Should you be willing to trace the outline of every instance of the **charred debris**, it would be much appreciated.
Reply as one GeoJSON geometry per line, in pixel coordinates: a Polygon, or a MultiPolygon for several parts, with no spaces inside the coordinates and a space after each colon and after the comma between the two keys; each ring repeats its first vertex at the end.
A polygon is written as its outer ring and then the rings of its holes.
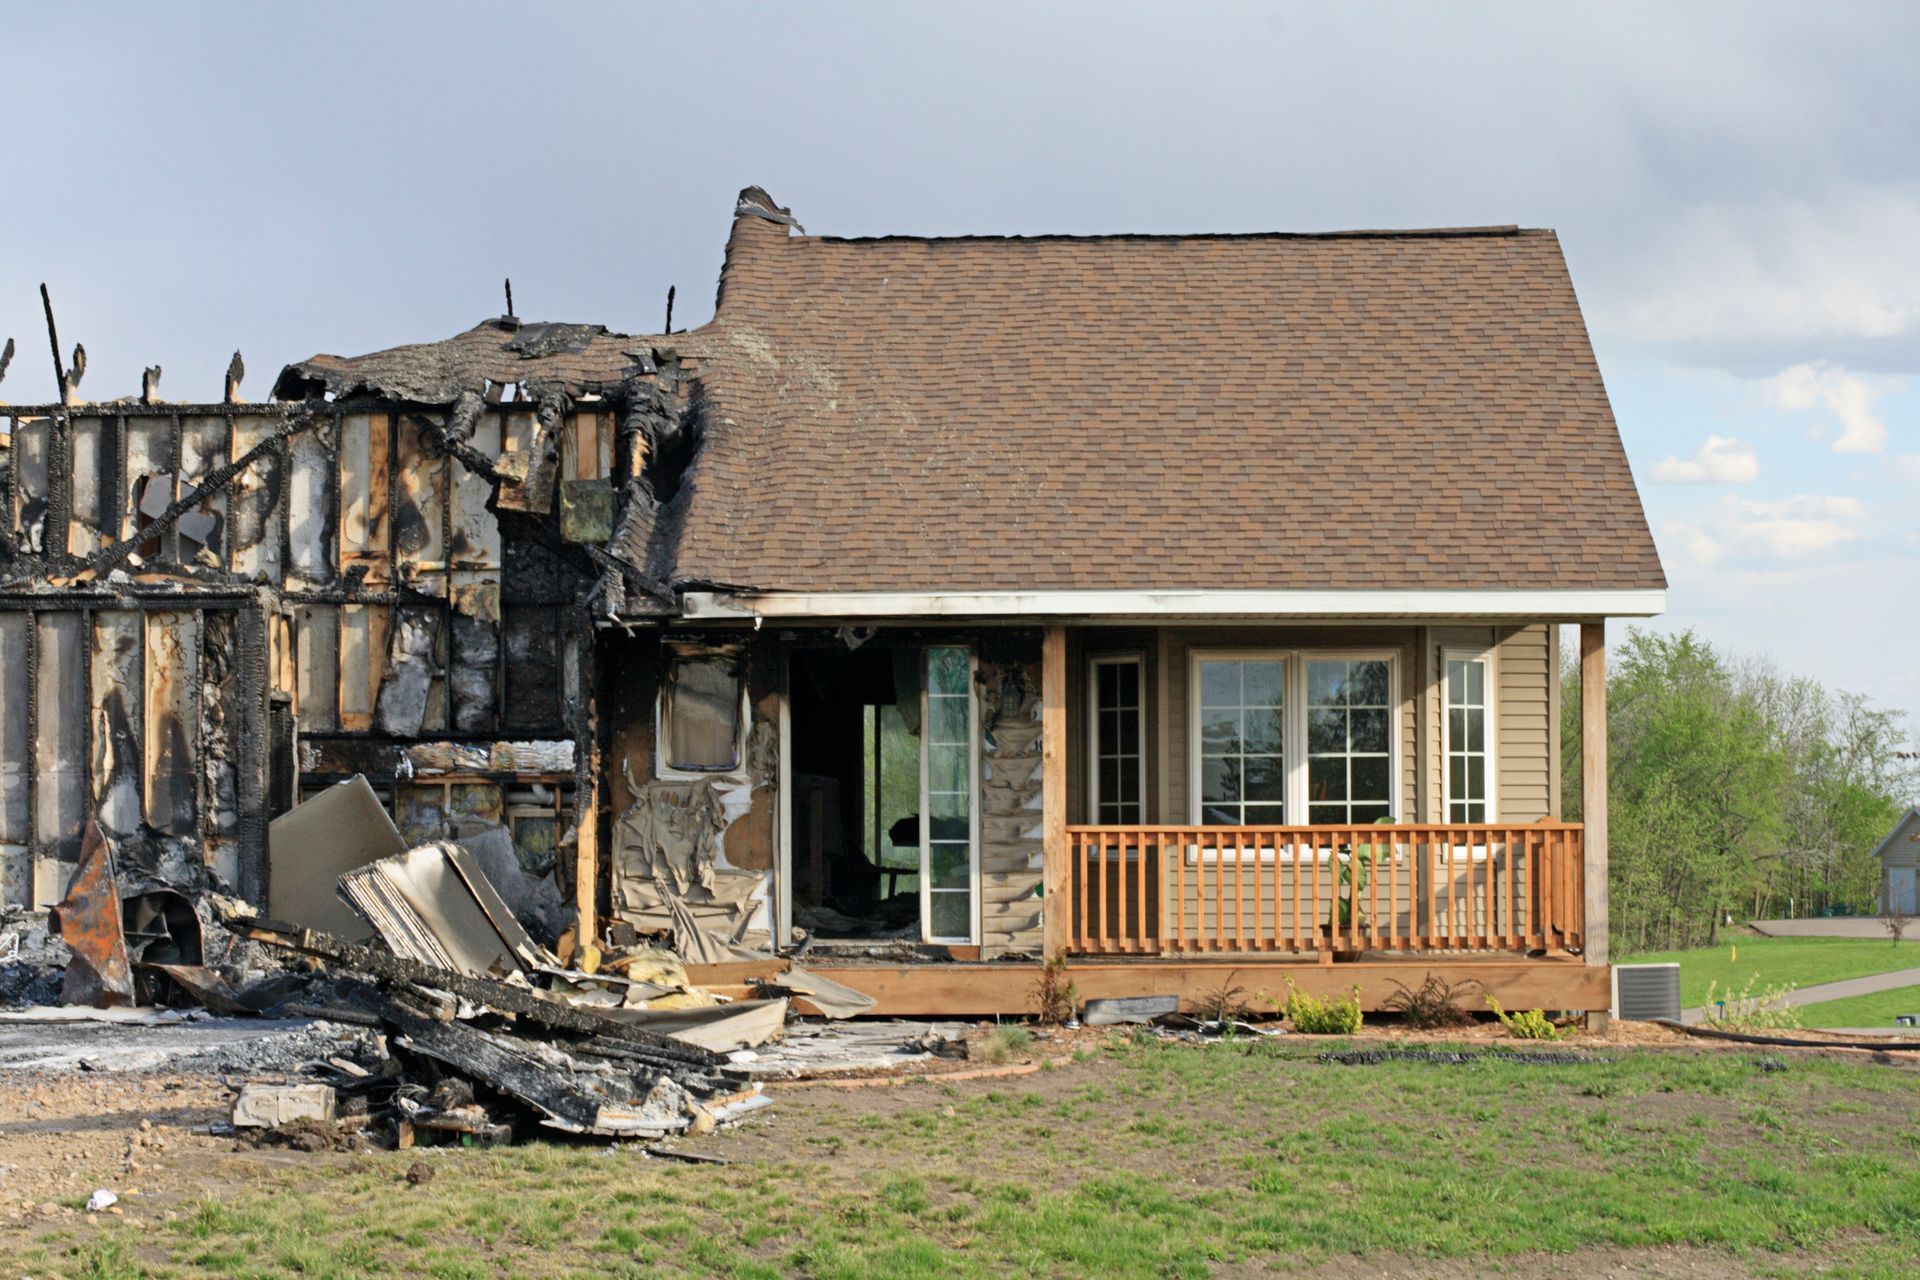
{"type": "MultiPolygon", "coordinates": [[[[674,502],[699,451],[696,334],[665,341],[504,316],[448,339],[351,358],[319,356],[283,369],[267,402],[246,402],[237,352],[220,403],[167,403],[156,366],[127,400],[82,400],[83,350],[59,357],[60,403],[0,410],[0,893],[14,926],[41,910],[68,955],[57,998],[71,1005],[196,1005],[221,1014],[290,1010],[366,1027],[365,1051],[327,1066],[328,1101],[253,1098],[250,1115],[286,1105],[374,1117],[394,1137],[435,1129],[496,1140],[531,1125],[605,1136],[659,1136],[726,1122],[766,1102],[726,1055],[779,1038],[794,997],[806,1011],[844,1016],[872,1002],[776,957],[762,879],[724,866],[727,827],[770,804],[773,741],[758,725],[731,784],[655,781],[599,711],[651,698],[605,666],[595,631],[666,616],[674,502]],[[730,968],[723,984],[692,982],[687,963],[730,968]]],[[[738,647],[694,634],[680,640],[738,674],[738,647]]],[[[46,984],[5,980],[0,995],[50,997],[46,984]]]]}

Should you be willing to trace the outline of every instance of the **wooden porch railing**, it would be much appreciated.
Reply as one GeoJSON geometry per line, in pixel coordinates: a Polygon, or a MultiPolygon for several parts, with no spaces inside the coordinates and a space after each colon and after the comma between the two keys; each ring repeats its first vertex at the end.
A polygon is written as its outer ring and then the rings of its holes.
{"type": "Polygon", "coordinates": [[[1194,826],[1069,826],[1068,839],[1073,880],[1071,949],[1083,954],[1312,952],[1325,963],[1341,952],[1447,950],[1562,951],[1583,946],[1583,830],[1579,825],[1545,821],[1528,825],[1407,825],[1248,827],[1194,826]]]}

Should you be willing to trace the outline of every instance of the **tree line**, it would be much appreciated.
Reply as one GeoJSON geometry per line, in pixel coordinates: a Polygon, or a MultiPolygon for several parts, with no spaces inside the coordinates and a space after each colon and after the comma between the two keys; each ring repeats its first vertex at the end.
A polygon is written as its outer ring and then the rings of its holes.
{"type": "MultiPolygon", "coordinates": [[[[1783,674],[1771,661],[1725,654],[1690,631],[1670,635],[1632,629],[1608,657],[1610,941],[1616,955],[1714,944],[1727,920],[1815,915],[1830,908],[1874,911],[1879,875],[1872,849],[1920,792],[1920,769],[1905,750],[1903,716],[1860,695],[1829,690],[1813,679],[1783,674]]],[[[1577,659],[1561,654],[1564,809],[1568,820],[1580,819],[1580,696],[1577,659]]]]}

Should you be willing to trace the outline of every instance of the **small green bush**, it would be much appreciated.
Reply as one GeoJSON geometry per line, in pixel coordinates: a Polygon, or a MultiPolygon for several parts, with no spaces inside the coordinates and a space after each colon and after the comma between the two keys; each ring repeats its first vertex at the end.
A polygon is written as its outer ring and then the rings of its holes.
{"type": "Polygon", "coordinates": [[[1724,1029],[1746,1031],[1800,1028],[1801,1010],[1788,1002],[1795,985],[1770,986],[1756,993],[1754,988],[1758,978],[1756,973],[1738,993],[1729,986],[1724,992],[1717,992],[1718,982],[1710,982],[1704,1005],[1704,1017],[1707,1022],[1724,1029]]]}
{"type": "Polygon", "coordinates": [[[1538,1009],[1507,1013],[1493,996],[1487,996],[1487,1003],[1501,1023],[1514,1038],[1533,1040],[1558,1040],[1562,1038],[1562,1032],[1538,1009]]]}
{"type": "Polygon", "coordinates": [[[1296,1031],[1305,1034],[1349,1035],[1358,1032],[1363,1021],[1357,985],[1348,995],[1323,999],[1298,990],[1290,977],[1287,981],[1289,994],[1282,1010],[1296,1031]]]}
{"type": "Polygon", "coordinates": [[[1033,1035],[1026,1027],[1016,1024],[1000,1024],[995,1026],[978,1048],[979,1058],[989,1063],[1003,1063],[1015,1058],[1027,1050],[1033,1042],[1033,1035]]]}

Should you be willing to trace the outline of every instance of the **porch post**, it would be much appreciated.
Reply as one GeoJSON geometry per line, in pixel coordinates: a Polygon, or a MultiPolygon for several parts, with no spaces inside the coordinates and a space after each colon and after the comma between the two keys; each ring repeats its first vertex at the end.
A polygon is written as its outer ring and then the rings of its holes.
{"type": "MultiPolygon", "coordinates": [[[[1606,967],[1608,963],[1608,745],[1605,658],[1605,620],[1581,623],[1580,646],[1582,750],[1582,818],[1584,826],[1584,953],[1588,966],[1606,967]]],[[[1599,1026],[1604,1027],[1607,1014],[1601,1011],[1599,1026]]],[[[1589,1024],[1592,1028],[1595,1014],[1589,1011],[1589,1024]]]]}
{"type": "Polygon", "coordinates": [[[1066,638],[1064,624],[1045,627],[1042,658],[1042,720],[1043,758],[1042,783],[1043,877],[1043,948],[1045,959],[1064,954],[1069,946],[1071,914],[1071,872],[1066,830],[1066,638]]]}

